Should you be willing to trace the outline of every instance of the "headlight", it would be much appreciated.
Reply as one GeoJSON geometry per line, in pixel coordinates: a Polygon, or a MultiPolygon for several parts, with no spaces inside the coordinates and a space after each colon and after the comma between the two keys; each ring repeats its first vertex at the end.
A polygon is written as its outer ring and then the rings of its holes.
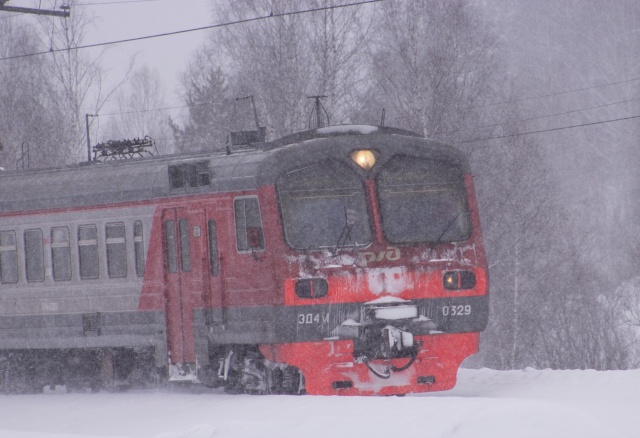
{"type": "Polygon", "coordinates": [[[443,285],[445,289],[450,290],[460,290],[471,289],[475,287],[476,281],[476,277],[473,271],[448,271],[443,274],[443,285]]]}
{"type": "Polygon", "coordinates": [[[295,292],[298,297],[303,298],[320,298],[326,296],[328,292],[328,284],[326,280],[322,279],[301,279],[296,282],[295,287],[295,292]]]}
{"type": "Polygon", "coordinates": [[[351,159],[362,168],[365,170],[369,170],[375,165],[376,161],[376,157],[373,151],[365,149],[361,150],[356,150],[351,153],[351,159]]]}

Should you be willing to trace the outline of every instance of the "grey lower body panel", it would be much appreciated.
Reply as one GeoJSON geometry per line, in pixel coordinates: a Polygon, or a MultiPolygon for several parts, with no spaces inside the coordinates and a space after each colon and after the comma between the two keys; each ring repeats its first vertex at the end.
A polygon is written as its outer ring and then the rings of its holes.
{"type": "MultiPolygon", "coordinates": [[[[0,350],[90,349],[95,348],[154,348],[156,365],[163,366],[167,364],[167,338],[165,313],[161,311],[121,312],[81,314],[15,315],[0,317],[0,350]]],[[[209,345],[252,344],[269,344],[303,342],[316,342],[335,337],[336,328],[349,319],[358,320],[364,303],[321,304],[323,305],[234,307],[225,309],[194,309],[194,337],[197,360],[201,364],[209,363],[209,345]]],[[[413,334],[454,333],[479,332],[485,329],[488,318],[488,297],[460,297],[413,300],[418,309],[419,315],[432,322],[422,331],[412,330],[413,334]]]]}
{"type": "Polygon", "coordinates": [[[154,347],[157,366],[166,365],[167,350],[165,313],[161,311],[136,311],[127,312],[76,314],[20,315],[0,316],[0,350],[70,349],[87,348],[137,348],[154,347]]]}
{"type": "MultiPolygon", "coordinates": [[[[211,342],[217,344],[265,344],[321,341],[334,336],[336,328],[349,319],[358,320],[363,303],[339,303],[302,306],[272,306],[227,308],[223,313],[221,309],[199,310],[195,319],[197,323],[196,333],[206,334],[211,342]]],[[[488,322],[489,305],[487,296],[474,296],[470,297],[458,297],[411,300],[417,305],[419,315],[432,322],[422,331],[415,332],[416,335],[432,334],[437,332],[446,333],[459,333],[480,332],[484,330],[488,322]]]]}

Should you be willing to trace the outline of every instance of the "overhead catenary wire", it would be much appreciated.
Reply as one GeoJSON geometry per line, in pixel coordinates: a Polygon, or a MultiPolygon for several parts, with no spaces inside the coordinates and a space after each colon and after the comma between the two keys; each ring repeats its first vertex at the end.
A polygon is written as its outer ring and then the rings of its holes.
{"type": "Polygon", "coordinates": [[[291,16],[311,13],[343,8],[352,7],[381,2],[385,0],[365,0],[346,4],[328,6],[288,12],[276,13],[272,12],[268,15],[261,16],[199,27],[180,30],[118,40],[96,43],[64,48],[44,50],[42,51],[4,57],[0,58],[0,61],[10,60],[43,55],[51,53],[66,52],[73,50],[85,49],[151,39],[176,35],[230,26],[281,17],[291,16]]]}
{"type": "Polygon", "coordinates": [[[562,130],[583,127],[602,124],[621,121],[630,120],[640,118],[640,115],[626,117],[606,120],[605,120],[574,125],[552,128],[545,129],[541,130],[532,131],[510,134],[501,135],[462,141],[452,142],[456,144],[475,143],[476,142],[515,137],[562,130]]]}
{"type": "MultiPolygon", "coordinates": [[[[304,10],[280,13],[273,13],[269,15],[194,28],[132,38],[59,49],[54,49],[0,58],[0,61],[41,55],[51,53],[90,48],[162,37],[234,25],[271,18],[317,12],[326,10],[356,6],[384,1],[385,0],[366,0],[346,4],[315,8],[304,10]]],[[[460,109],[470,109],[487,107],[523,101],[555,96],[609,86],[622,84],[640,80],[640,78],[629,79],[546,94],[490,103],[476,107],[468,107],[460,109]]],[[[637,98],[596,106],[529,118],[515,121],[511,121],[441,133],[439,135],[449,134],[476,129],[481,129],[522,122],[567,114],[619,104],[639,100],[637,98]]],[[[181,105],[168,107],[101,114],[104,116],[121,115],[157,111],[187,108],[191,105],[181,105]]],[[[78,5],[88,6],[130,3],[156,2],[161,0],[120,0],[111,2],[78,3],[78,5]]],[[[486,139],[504,138],[504,136],[498,137],[489,137],[486,139]]],[[[529,132],[531,133],[546,132],[542,130],[529,132]]],[[[195,105],[203,105],[210,104],[205,102],[195,105]]],[[[472,142],[477,140],[470,140],[464,142],[472,142]]],[[[596,124],[605,122],[594,122],[596,124]]]]}
{"type": "Polygon", "coordinates": [[[610,86],[623,84],[638,81],[640,81],[640,77],[633,78],[595,85],[567,90],[546,94],[524,97],[498,102],[490,102],[483,105],[459,108],[456,110],[464,110],[485,108],[495,106],[531,100],[539,99],[547,97],[553,97],[566,94],[610,86]]]}
{"type": "MultiPolygon", "coordinates": [[[[499,126],[508,125],[563,115],[571,114],[601,108],[628,103],[640,100],[640,97],[593,106],[561,112],[543,115],[517,120],[496,123],[488,125],[477,126],[451,131],[437,133],[436,135],[446,135],[461,132],[479,129],[485,129],[499,126]]],[[[202,102],[189,105],[183,105],[159,108],[152,108],[148,109],[109,113],[100,115],[107,116],[133,114],[138,113],[188,108],[192,106],[208,105],[212,103],[208,102],[202,102]]],[[[609,85],[622,83],[620,82],[609,84],[609,85]]],[[[597,87],[589,87],[593,89],[597,87]]]]}
{"type": "MultiPolygon", "coordinates": [[[[460,129],[454,131],[440,132],[434,135],[446,135],[473,130],[485,129],[499,126],[508,125],[557,116],[570,114],[622,104],[640,100],[640,97],[636,98],[589,107],[575,109],[569,111],[543,115],[517,120],[496,123],[492,124],[460,129]]],[[[201,102],[188,105],[181,105],[157,108],[152,108],[119,112],[115,112],[100,114],[102,116],[126,115],[156,111],[160,111],[189,108],[195,106],[209,105],[213,102],[201,102]]]]}
{"type": "Polygon", "coordinates": [[[640,100],[640,97],[630,99],[589,107],[576,109],[568,111],[538,116],[517,120],[496,123],[488,125],[477,126],[451,131],[437,133],[437,135],[447,135],[466,131],[484,129],[500,126],[526,122],[529,121],[570,114],[617,105],[640,100]]]}
{"type": "MultiPolygon", "coordinates": [[[[176,31],[112,41],[59,49],[51,49],[44,51],[9,56],[0,58],[0,61],[8,60],[59,52],[98,47],[174,35],[246,23],[254,21],[258,21],[270,18],[288,16],[356,6],[380,2],[385,0],[364,0],[362,1],[339,5],[335,5],[304,10],[280,13],[273,13],[269,15],[200,27],[176,31]]],[[[640,77],[567,90],[551,93],[525,97],[497,102],[491,102],[484,105],[458,108],[460,110],[476,109],[513,103],[556,96],[610,86],[623,84],[636,81],[640,81],[640,77]]],[[[161,0],[120,0],[111,2],[79,3],[76,5],[89,6],[129,3],[155,2],[161,0]]],[[[166,109],[174,109],[183,107],[172,107],[166,109]]]]}
{"type": "Polygon", "coordinates": [[[213,104],[210,102],[206,102],[202,103],[198,103],[190,105],[182,105],[167,107],[146,109],[126,111],[122,112],[114,112],[102,114],[101,112],[100,116],[109,116],[122,115],[126,115],[156,111],[162,111],[176,109],[184,109],[193,106],[208,105],[213,104]]]}

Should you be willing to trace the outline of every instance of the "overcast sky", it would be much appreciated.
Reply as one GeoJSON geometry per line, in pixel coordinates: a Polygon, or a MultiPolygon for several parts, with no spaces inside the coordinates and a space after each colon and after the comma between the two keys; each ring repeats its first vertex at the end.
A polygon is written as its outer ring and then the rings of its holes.
{"type": "MultiPolygon", "coordinates": [[[[86,38],[85,43],[90,44],[137,37],[200,27],[212,24],[211,0],[78,0],[79,4],[86,5],[88,12],[95,17],[95,22],[86,38]]],[[[115,81],[127,67],[132,56],[136,54],[136,66],[146,64],[155,69],[160,73],[166,91],[167,103],[172,105],[180,102],[175,92],[177,87],[179,74],[183,71],[191,55],[205,40],[208,31],[199,31],[179,35],[156,38],[135,42],[110,45],[103,59],[104,67],[111,70],[108,75],[111,82],[115,81]]],[[[43,8],[47,7],[47,0],[8,0],[7,6],[37,7],[40,2],[43,8]]],[[[14,14],[6,12],[0,12],[0,18],[14,14]]],[[[26,15],[20,15],[19,20],[33,19],[26,15]]],[[[96,48],[91,50],[96,54],[103,49],[96,48]]],[[[64,4],[65,0],[56,0],[58,5],[64,4]]]]}
{"type": "MultiPolygon", "coordinates": [[[[91,4],[90,11],[97,17],[95,27],[87,38],[88,43],[116,40],[175,31],[205,26],[211,24],[210,0],[150,0],[133,2],[133,0],[83,0],[83,3],[91,4]]],[[[170,104],[177,103],[177,96],[174,91],[177,87],[179,74],[184,70],[186,64],[194,51],[205,41],[207,30],[115,45],[108,50],[105,64],[122,67],[128,65],[128,61],[135,53],[137,65],[147,64],[159,72],[167,92],[167,98],[170,104]]]]}

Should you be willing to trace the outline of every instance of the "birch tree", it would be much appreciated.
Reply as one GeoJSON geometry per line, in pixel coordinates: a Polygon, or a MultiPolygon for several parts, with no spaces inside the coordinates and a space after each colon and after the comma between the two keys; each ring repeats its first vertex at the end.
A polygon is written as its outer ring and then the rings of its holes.
{"type": "Polygon", "coordinates": [[[103,117],[109,117],[102,141],[139,138],[149,136],[155,140],[157,153],[164,154],[173,152],[173,143],[168,122],[169,118],[166,107],[165,93],[158,72],[147,66],[142,66],[133,72],[128,81],[117,92],[114,99],[117,103],[117,112],[103,117]]]}
{"type": "MultiPolygon", "coordinates": [[[[23,148],[29,151],[29,160],[22,160],[18,168],[35,167],[62,163],[56,152],[60,144],[64,144],[65,126],[59,122],[63,117],[63,113],[56,99],[51,95],[43,78],[47,75],[41,57],[23,57],[0,62],[0,141],[4,145],[0,149],[0,166],[8,170],[15,169],[23,148]]],[[[9,57],[39,50],[38,40],[34,37],[35,29],[29,23],[17,23],[10,17],[6,20],[0,20],[0,57],[9,57]]]]}
{"type": "Polygon", "coordinates": [[[133,63],[129,67],[128,72],[118,85],[107,90],[103,89],[105,72],[100,62],[102,52],[92,56],[88,51],[76,49],[82,45],[93,19],[85,7],[72,0],[69,4],[73,11],[70,17],[63,20],[47,17],[40,18],[42,44],[53,50],[47,62],[47,77],[49,88],[57,97],[64,112],[69,136],[65,144],[66,150],[59,153],[72,163],[85,156],[86,142],[85,114],[98,114],[118,87],[124,83],[133,68],[133,63]]]}
{"type": "Polygon", "coordinates": [[[377,97],[371,102],[385,108],[389,123],[406,128],[430,137],[464,128],[471,121],[477,123],[478,117],[473,108],[487,101],[496,85],[497,63],[493,49],[496,43],[492,29],[482,17],[482,11],[466,0],[434,0],[427,2],[410,0],[383,2],[379,17],[378,38],[373,42],[371,94],[377,97]]]}
{"type": "Polygon", "coordinates": [[[274,14],[273,18],[222,29],[212,34],[211,47],[221,51],[222,62],[228,75],[231,92],[236,96],[253,95],[257,103],[260,115],[272,136],[277,137],[307,128],[313,102],[306,98],[311,95],[327,95],[326,103],[333,123],[350,122],[354,104],[360,99],[358,93],[363,91],[362,79],[366,74],[366,64],[363,59],[366,42],[371,34],[372,10],[365,7],[330,9],[307,14],[278,16],[283,13],[323,7],[329,7],[337,3],[331,0],[307,0],[302,2],[290,0],[268,0],[257,2],[247,0],[233,1],[214,2],[215,15],[222,21],[232,21],[274,14]]]}

